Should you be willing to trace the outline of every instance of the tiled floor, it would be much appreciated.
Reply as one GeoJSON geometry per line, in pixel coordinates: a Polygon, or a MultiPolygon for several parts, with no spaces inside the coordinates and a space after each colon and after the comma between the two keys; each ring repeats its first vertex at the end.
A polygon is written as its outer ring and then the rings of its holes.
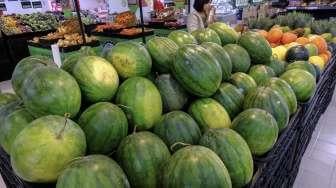
{"type": "Polygon", "coordinates": [[[293,188],[336,188],[336,95],[334,91],[333,99],[330,105],[326,111],[322,116],[319,121],[312,138],[306,151],[303,157],[298,175],[295,183],[293,188]]]}
{"type": "MultiPolygon", "coordinates": [[[[301,162],[300,170],[293,188],[336,188],[336,94],[336,90],[334,93],[333,99],[330,105],[319,121],[316,129],[301,162]]],[[[0,88],[2,92],[12,92],[11,86],[9,82],[0,82],[0,88]]],[[[6,188],[1,177],[0,178],[0,188],[6,188]]]]}

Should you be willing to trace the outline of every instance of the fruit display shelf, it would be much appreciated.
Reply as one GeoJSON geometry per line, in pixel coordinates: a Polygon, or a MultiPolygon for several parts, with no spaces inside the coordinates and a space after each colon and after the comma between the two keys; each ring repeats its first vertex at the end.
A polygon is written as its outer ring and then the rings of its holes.
{"type": "MultiPolygon", "coordinates": [[[[306,103],[301,105],[301,107],[296,113],[294,122],[291,122],[288,127],[289,129],[286,134],[286,142],[280,144],[279,141],[276,145],[267,155],[272,155],[275,151],[273,150],[280,150],[277,156],[272,158],[259,166],[259,168],[256,172],[252,181],[249,186],[254,188],[261,187],[292,187],[293,185],[299,169],[302,157],[308,145],[319,119],[329,105],[333,95],[336,83],[336,79],[334,75],[336,71],[336,54],[334,50],[333,55],[319,81],[315,95],[306,103]]],[[[279,139],[281,141],[281,135],[279,139]]]]}
{"type": "MultiPolygon", "coordinates": [[[[299,168],[302,156],[308,144],[317,123],[319,119],[329,104],[331,100],[336,81],[334,74],[336,70],[336,54],[334,53],[318,84],[317,91],[310,101],[299,107],[296,113],[292,115],[289,123],[286,129],[282,131],[281,135],[272,150],[271,150],[262,157],[254,158],[255,167],[255,171],[253,179],[247,187],[253,188],[260,187],[291,187],[293,184],[299,168]]],[[[48,184],[34,184],[28,183],[22,180],[15,175],[11,167],[8,155],[0,148],[0,172],[6,184],[9,188],[14,187],[26,188],[41,187],[54,187],[54,185],[48,184]]]]}

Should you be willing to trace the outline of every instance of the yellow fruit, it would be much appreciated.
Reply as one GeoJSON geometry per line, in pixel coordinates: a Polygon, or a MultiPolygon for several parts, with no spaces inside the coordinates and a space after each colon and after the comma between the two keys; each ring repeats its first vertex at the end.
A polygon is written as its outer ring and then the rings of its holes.
{"type": "Polygon", "coordinates": [[[287,49],[291,48],[292,47],[300,45],[300,44],[296,42],[292,42],[290,43],[286,45],[285,45],[287,49]]]}
{"type": "Polygon", "coordinates": [[[272,48],[272,52],[273,56],[279,60],[285,60],[285,56],[287,51],[287,48],[285,46],[279,45],[281,46],[278,46],[274,48],[272,48]]]}
{"type": "Polygon", "coordinates": [[[309,63],[313,64],[320,68],[320,70],[323,70],[325,66],[325,62],[324,62],[323,58],[322,58],[318,56],[311,56],[308,61],[309,61],[309,63]]]}

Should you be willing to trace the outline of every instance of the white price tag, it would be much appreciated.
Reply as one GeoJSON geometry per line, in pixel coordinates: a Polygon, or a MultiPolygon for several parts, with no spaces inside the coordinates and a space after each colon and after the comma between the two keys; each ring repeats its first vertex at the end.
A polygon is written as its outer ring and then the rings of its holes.
{"type": "Polygon", "coordinates": [[[52,46],[51,44],[52,56],[53,54],[53,59],[56,65],[60,68],[62,64],[61,59],[59,47],[57,44],[53,44],[52,46]]]}

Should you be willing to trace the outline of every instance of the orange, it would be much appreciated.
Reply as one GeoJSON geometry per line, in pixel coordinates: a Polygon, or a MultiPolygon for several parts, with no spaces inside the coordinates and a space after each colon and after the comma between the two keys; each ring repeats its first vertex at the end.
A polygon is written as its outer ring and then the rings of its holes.
{"type": "Polygon", "coordinates": [[[280,45],[279,43],[270,43],[271,47],[274,48],[280,45]]]}
{"type": "Polygon", "coordinates": [[[267,39],[270,43],[275,43],[279,42],[282,38],[283,34],[282,30],[279,28],[273,28],[268,32],[267,39]]]}
{"type": "Polygon", "coordinates": [[[284,33],[282,37],[281,42],[284,44],[288,44],[296,41],[297,40],[297,36],[293,33],[287,32],[288,33],[284,33]]]}
{"type": "Polygon", "coordinates": [[[309,43],[310,42],[308,38],[304,37],[300,37],[295,41],[298,43],[302,45],[305,45],[309,43]]]}
{"type": "Polygon", "coordinates": [[[268,32],[264,30],[259,30],[258,33],[266,38],[267,38],[268,34],[268,32]]]}
{"type": "Polygon", "coordinates": [[[324,53],[328,50],[328,48],[327,43],[323,37],[319,36],[313,36],[315,37],[311,37],[310,40],[311,42],[317,46],[319,54],[324,53]]]}

